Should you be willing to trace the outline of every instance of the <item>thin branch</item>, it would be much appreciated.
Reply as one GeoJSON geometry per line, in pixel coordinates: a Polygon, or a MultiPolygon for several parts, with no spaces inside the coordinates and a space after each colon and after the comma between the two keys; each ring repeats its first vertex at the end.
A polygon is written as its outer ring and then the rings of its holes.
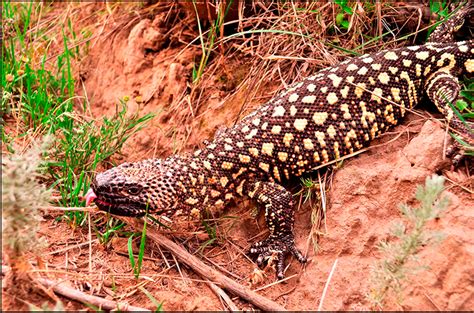
{"type": "Polygon", "coordinates": [[[128,304],[123,302],[119,302],[108,300],[95,296],[87,294],[75,289],[68,286],[63,282],[58,282],[43,278],[37,278],[36,280],[45,287],[50,288],[56,293],[66,297],[83,303],[87,303],[106,310],[131,311],[152,312],[149,310],[144,308],[132,306],[128,304]]]}

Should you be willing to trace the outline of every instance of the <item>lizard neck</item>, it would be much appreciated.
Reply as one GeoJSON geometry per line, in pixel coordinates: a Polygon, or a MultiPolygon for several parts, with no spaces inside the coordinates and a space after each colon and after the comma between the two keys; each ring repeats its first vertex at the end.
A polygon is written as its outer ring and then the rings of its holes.
{"type": "Polygon", "coordinates": [[[224,201],[229,200],[234,196],[227,192],[235,188],[235,184],[228,179],[227,176],[222,176],[220,172],[214,167],[217,162],[217,156],[212,156],[212,149],[197,150],[194,154],[174,155],[164,160],[163,165],[173,170],[174,178],[174,189],[176,192],[175,197],[176,201],[172,209],[178,215],[185,213],[193,215],[200,211],[212,208],[218,208],[224,206],[224,201]],[[209,154],[211,154],[211,158],[208,158],[209,154]]]}

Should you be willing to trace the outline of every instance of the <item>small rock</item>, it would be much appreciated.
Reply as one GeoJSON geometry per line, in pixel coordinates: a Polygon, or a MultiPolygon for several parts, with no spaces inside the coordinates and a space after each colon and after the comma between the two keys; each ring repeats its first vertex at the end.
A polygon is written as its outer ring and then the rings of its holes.
{"type": "Polygon", "coordinates": [[[414,138],[410,142],[403,150],[403,152],[414,168],[415,167],[420,167],[432,171],[440,168],[444,162],[442,153],[445,137],[445,132],[438,123],[428,120],[423,126],[419,134],[414,138]]]}

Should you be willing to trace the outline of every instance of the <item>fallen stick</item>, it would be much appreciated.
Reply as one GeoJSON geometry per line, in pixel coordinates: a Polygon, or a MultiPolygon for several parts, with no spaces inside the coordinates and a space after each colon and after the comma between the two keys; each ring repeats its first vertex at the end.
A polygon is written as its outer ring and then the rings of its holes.
{"type": "Polygon", "coordinates": [[[55,293],[60,294],[66,297],[80,302],[85,303],[91,304],[99,308],[107,310],[132,311],[151,312],[150,310],[143,308],[132,306],[126,303],[113,301],[105,299],[100,297],[89,295],[66,285],[64,282],[58,282],[43,278],[36,278],[37,281],[42,285],[48,288],[52,288],[55,293]]]}
{"type": "MultiPolygon", "coordinates": [[[[196,257],[188,252],[183,248],[164,236],[160,234],[158,230],[151,225],[147,225],[147,237],[149,238],[162,247],[165,248],[172,253],[182,262],[191,268],[204,278],[242,298],[253,304],[257,307],[265,311],[287,311],[284,307],[275,302],[264,297],[244,286],[227,277],[211,267],[205,264],[196,257]]],[[[143,221],[135,218],[120,217],[120,219],[133,226],[137,231],[141,232],[143,228],[143,221]]]]}

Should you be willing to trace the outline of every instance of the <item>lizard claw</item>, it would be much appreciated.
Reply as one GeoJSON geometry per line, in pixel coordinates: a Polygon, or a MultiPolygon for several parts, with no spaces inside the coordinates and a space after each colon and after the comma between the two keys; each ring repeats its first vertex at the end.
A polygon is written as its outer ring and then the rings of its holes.
{"type": "Polygon", "coordinates": [[[262,252],[258,255],[258,256],[256,261],[258,266],[261,268],[264,266],[265,261],[269,261],[273,254],[273,252],[269,250],[266,251],[262,252]]]}
{"type": "Polygon", "coordinates": [[[271,235],[266,239],[260,242],[255,243],[251,248],[250,251],[251,254],[258,254],[257,261],[257,266],[262,267],[266,261],[272,262],[272,255],[276,254],[276,274],[278,279],[280,280],[284,278],[284,262],[286,258],[289,254],[293,255],[300,263],[305,263],[307,260],[302,254],[296,247],[294,242],[294,238],[292,234],[289,234],[281,236],[271,235]]]}
{"type": "Polygon", "coordinates": [[[454,168],[458,168],[460,164],[467,154],[465,149],[459,142],[455,141],[447,148],[446,152],[446,156],[451,159],[454,168]]]}

